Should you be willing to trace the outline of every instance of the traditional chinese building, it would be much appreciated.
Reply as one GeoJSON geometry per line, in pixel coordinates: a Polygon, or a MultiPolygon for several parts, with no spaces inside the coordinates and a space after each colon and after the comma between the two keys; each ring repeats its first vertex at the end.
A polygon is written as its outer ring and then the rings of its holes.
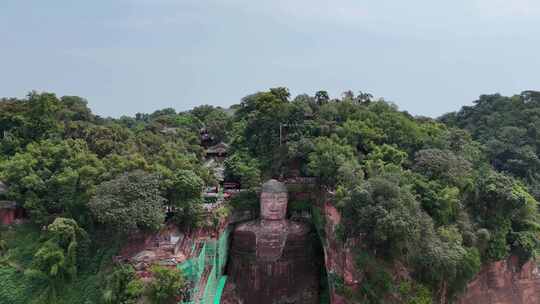
{"type": "Polygon", "coordinates": [[[10,225],[14,223],[16,219],[20,219],[24,217],[24,211],[22,207],[13,201],[6,200],[6,195],[9,188],[2,182],[0,182],[0,225],[10,225]]]}

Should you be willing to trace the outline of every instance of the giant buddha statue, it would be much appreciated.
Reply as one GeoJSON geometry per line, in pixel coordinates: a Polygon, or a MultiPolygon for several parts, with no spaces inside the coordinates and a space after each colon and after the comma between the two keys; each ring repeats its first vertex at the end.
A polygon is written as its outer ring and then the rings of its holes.
{"type": "Polygon", "coordinates": [[[286,219],[288,195],[285,185],[275,180],[270,180],[263,184],[260,199],[260,219],[238,225],[233,233],[230,253],[229,278],[235,286],[236,296],[245,304],[313,304],[318,303],[319,275],[320,266],[314,255],[312,234],[308,225],[304,223],[291,221],[286,219]]]}

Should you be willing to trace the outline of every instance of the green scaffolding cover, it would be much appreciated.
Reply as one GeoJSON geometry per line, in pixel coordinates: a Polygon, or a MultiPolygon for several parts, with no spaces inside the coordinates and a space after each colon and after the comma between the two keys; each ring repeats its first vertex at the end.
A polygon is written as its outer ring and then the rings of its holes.
{"type": "Polygon", "coordinates": [[[222,293],[223,295],[223,291],[226,284],[227,276],[221,276],[220,280],[219,280],[215,298],[213,304],[220,304],[222,293]]]}
{"type": "Polygon", "coordinates": [[[217,265],[219,273],[219,274],[223,274],[225,272],[225,268],[227,261],[228,257],[229,229],[226,229],[220,236],[217,247],[218,247],[218,258],[217,265]]]}
{"type": "Polygon", "coordinates": [[[204,242],[198,255],[195,257],[177,265],[177,268],[183,272],[192,285],[190,292],[193,298],[189,301],[185,301],[180,304],[192,304],[196,303],[203,304],[219,304],[221,299],[226,280],[224,274],[228,256],[229,229],[227,229],[219,236],[218,240],[209,240],[204,242]],[[204,283],[203,273],[207,267],[211,267],[210,274],[204,283]],[[201,298],[197,299],[201,287],[205,288],[201,298]]]}
{"type": "Polygon", "coordinates": [[[207,281],[206,284],[204,293],[202,298],[199,303],[202,304],[213,304],[216,293],[217,287],[217,282],[218,284],[216,273],[216,268],[217,267],[213,266],[207,281]]]}

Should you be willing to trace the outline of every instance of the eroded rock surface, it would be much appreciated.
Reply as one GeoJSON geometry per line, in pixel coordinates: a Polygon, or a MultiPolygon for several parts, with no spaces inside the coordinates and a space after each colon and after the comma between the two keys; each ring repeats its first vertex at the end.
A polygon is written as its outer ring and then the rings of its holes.
{"type": "MultiPolygon", "coordinates": [[[[507,260],[492,263],[483,267],[475,279],[469,283],[467,289],[457,300],[456,304],[540,304],[540,270],[536,261],[529,261],[520,268],[517,256],[507,260]]],[[[341,244],[335,240],[335,227],[341,220],[341,215],[331,203],[327,203],[324,207],[326,221],[325,234],[326,232],[325,260],[328,273],[334,273],[338,276],[343,277],[343,284],[353,289],[358,288],[362,280],[361,274],[356,268],[353,262],[351,248],[358,244],[341,244]]],[[[331,304],[347,304],[352,303],[331,289],[331,304]]]]}
{"type": "Polygon", "coordinates": [[[529,261],[520,268],[517,257],[513,257],[507,260],[492,263],[483,268],[476,278],[468,286],[467,290],[458,300],[457,304],[535,304],[540,303],[540,276],[539,269],[535,261],[529,261]]]}
{"type": "MultiPolygon", "coordinates": [[[[323,204],[323,209],[325,220],[324,233],[325,241],[323,244],[325,259],[325,265],[330,281],[332,277],[343,278],[343,285],[354,290],[358,288],[362,278],[361,273],[356,268],[354,260],[354,254],[352,250],[355,246],[359,246],[359,240],[350,239],[344,244],[336,239],[336,227],[341,221],[341,213],[335,208],[331,202],[327,202],[323,204]]],[[[330,302],[333,304],[346,304],[351,303],[346,298],[339,294],[337,292],[331,284],[330,287],[330,302]]]]}

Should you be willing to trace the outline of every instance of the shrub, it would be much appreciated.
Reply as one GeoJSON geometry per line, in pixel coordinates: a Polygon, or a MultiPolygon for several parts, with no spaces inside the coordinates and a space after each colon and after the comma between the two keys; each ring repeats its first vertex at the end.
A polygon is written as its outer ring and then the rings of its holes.
{"type": "Polygon", "coordinates": [[[137,279],[135,271],[131,265],[122,265],[114,268],[114,270],[106,277],[105,284],[105,290],[102,295],[104,303],[117,304],[115,303],[126,304],[134,304],[138,298],[142,295],[144,286],[141,281],[137,279]]]}
{"type": "Polygon", "coordinates": [[[177,269],[172,269],[159,266],[154,266],[151,270],[153,279],[148,286],[147,293],[152,303],[159,304],[175,303],[182,294],[182,290],[185,285],[185,280],[181,272],[177,269]]]}

